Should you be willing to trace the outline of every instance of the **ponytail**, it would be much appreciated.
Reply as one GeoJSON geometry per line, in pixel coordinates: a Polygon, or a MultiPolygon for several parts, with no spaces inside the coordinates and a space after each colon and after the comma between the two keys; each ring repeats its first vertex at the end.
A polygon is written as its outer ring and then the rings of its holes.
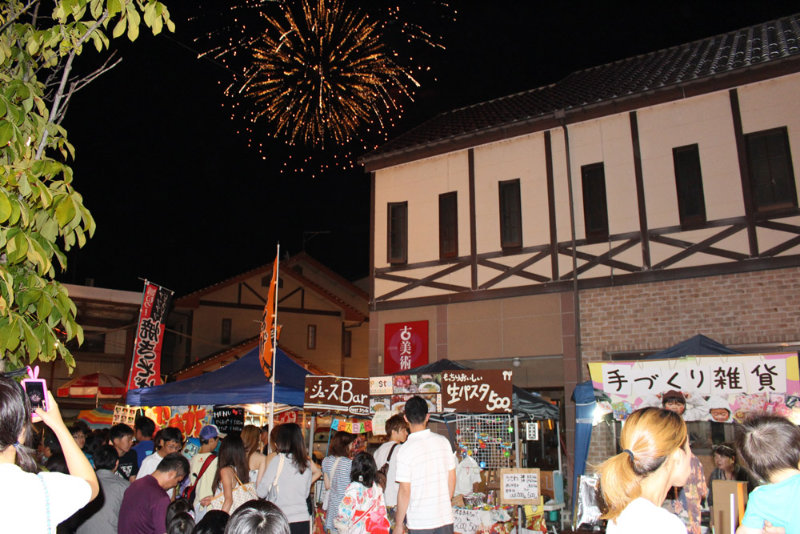
{"type": "Polygon", "coordinates": [[[601,517],[605,519],[615,520],[630,502],[641,496],[642,491],[641,486],[642,480],[662,467],[673,452],[684,446],[687,440],[687,431],[683,419],[675,413],[657,408],[645,408],[632,413],[624,423],[619,444],[624,447],[623,451],[602,463],[597,469],[601,478],[601,488],[607,510],[601,517]]]}

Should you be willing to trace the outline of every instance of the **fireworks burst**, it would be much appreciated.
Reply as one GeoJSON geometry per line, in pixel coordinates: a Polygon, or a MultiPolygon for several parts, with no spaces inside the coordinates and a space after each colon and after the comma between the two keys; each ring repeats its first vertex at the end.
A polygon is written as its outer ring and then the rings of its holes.
{"type": "Polygon", "coordinates": [[[245,0],[228,4],[223,9],[207,10],[215,16],[216,26],[197,40],[205,50],[201,55],[224,66],[234,77],[225,89],[233,120],[247,120],[241,132],[264,159],[279,157],[283,159],[282,171],[305,172],[316,175],[332,169],[346,169],[355,167],[355,157],[382,144],[404,113],[403,103],[412,100],[420,80],[429,74],[430,67],[414,58],[422,56],[425,49],[443,48],[441,37],[429,34],[422,27],[431,22],[441,28],[441,23],[454,20],[455,13],[446,2],[435,0],[398,0],[392,5],[369,1],[352,8],[352,0],[245,0]],[[275,139],[283,146],[275,146],[275,139]]]}
{"type": "Polygon", "coordinates": [[[255,46],[252,81],[246,83],[244,91],[256,104],[255,118],[265,117],[275,129],[276,134],[307,145],[324,144],[327,137],[340,144],[351,140],[361,126],[376,118],[383,127],[383,115],[397,109],[395,102],[396,94],[409,97],[408,84],[419,85],[414,78],[388,56],[381,38],[380,24],[359,11],[346,9],[343,0],[302,0],[300,14],[287,3],[283,5],[281,17],[266,17],[271,28],[255,46]]]}

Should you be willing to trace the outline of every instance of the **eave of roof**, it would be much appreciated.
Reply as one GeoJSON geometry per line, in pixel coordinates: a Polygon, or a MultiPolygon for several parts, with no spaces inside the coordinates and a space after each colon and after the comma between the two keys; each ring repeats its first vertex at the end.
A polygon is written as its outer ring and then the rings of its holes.
{"type": "Polygon", "coordinates": [[[643,104],[650,105],[732,87],[744,81],[748,82],[800,71],[800,13],[790,16],[677,46],[574,72],[556,83],[443,113],[391,141],[360,159],[368,172],[411,161],[592,118],[635,109],[643,104]]]}

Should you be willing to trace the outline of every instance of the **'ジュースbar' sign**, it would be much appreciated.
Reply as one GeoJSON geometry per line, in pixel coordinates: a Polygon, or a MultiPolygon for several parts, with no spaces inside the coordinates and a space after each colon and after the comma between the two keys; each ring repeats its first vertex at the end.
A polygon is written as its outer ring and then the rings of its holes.
{"type": "Polygon", "coordinates": [[[305,377],[305,388],[304,409],[313,412],[329,412],[344,413],[354,415],[370,415],[369,400],[369,379],[331,376],[310,376],[305,377]]]}

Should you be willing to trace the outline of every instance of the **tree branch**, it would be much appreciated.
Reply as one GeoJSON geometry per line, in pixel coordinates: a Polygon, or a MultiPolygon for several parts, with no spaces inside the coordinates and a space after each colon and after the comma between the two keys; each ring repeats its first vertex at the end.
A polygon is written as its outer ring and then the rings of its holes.
{"type": "Polygon", "coordinates": [[[31,8],[34,4],[38,4],[39,0],[30,0],[22,9],[22,10],[14,15],[0,27],[0,34],[8,28],[12,24],[31,8]]]}
{"type": "Polygon", "coordinates": [[[69,90],[65,95],[57,117],[51,117],[51,122],[60,125],[64,118],[72,96],[93,81],[118,65],[122,60],[122,58],[115,58],[116,52],[115,50],[101,66],[91,73],[81,78],[77,78],[71,82],[69,90]],[[109,65],[112,59],[115,59],[112,64],[109,65]]]}
{"type": "MultiPolygon", "coordinates": [[[[91,34],[103,23],[108,16],[107,9],[103,14],[86,32],[73,47],[66,62],[59,87],[54,99],[52,107],[50,112],[48,124],[54,123],[54,117],[57,117],[66,86],[72,66],[73,61],[78,51],[91,34]]],[[[44,151],[49,135],[49,131],[46,125],[35,156],[35,160],[40,160],[44,151]]]]}

